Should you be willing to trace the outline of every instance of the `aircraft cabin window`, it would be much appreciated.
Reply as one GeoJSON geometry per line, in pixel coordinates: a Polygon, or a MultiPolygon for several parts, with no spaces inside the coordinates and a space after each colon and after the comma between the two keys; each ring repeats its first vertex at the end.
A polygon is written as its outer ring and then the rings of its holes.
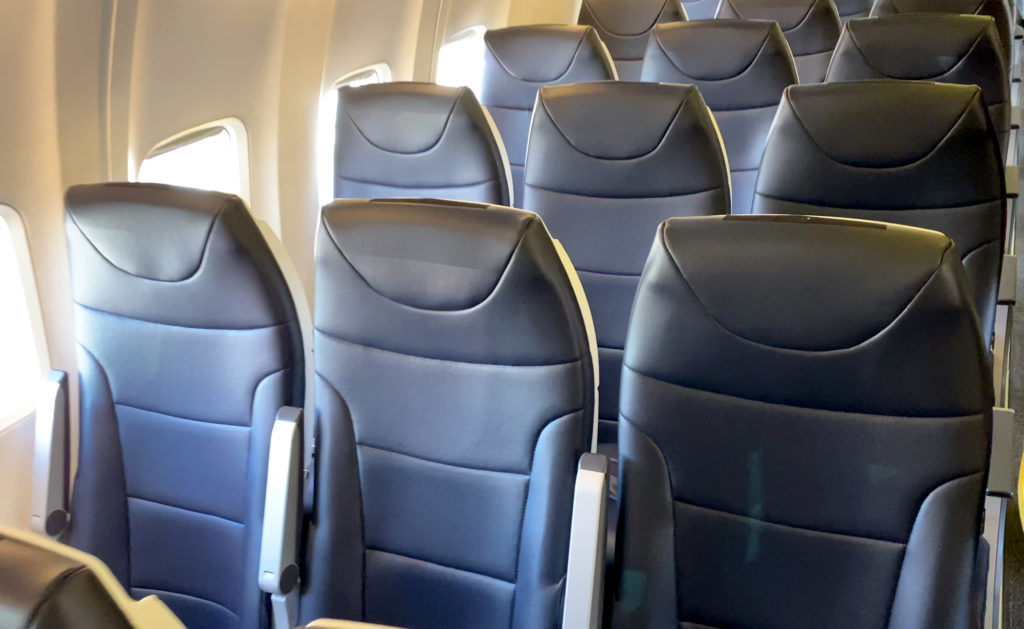
{"type": "Polygon", "coordinates": [[[0,430],[29,414],[34,405],[39,382],[46,359],[46,353],[34,280],[24,229],[17,213],[10,206],[0,205],[0,349],[0,412],[0,430]]]}
{"type": "Polygon", "coordinates": [[[138,181],[165,184],[223,192],[248,198],[248,162],[244,128],[239,120],[231,120],[216,123],[176,136],[160,144],[143,160],[138,173],[138,181]]]}
{"type": "Polygon", "coordinates": [[[440,85],[453,86],[468,86],[478,97],[481,89],[484,61],[484,35],[487,29],[483,26],[475,26],[459,32],[449,39],[439,50],[436,73],[436,83],[440,85]]]}
{"type": "Polygon", "coordinates": [[[356,87],[393,81],[390,65],[383,63],[379,63],[345,75],[333,83],[329,89],[322,96],[318,120],[317,162],[318,166],[318,196],[321,207],[334,200],[334,164],[338,99],[338,90],[343,87],[356,87]]]}

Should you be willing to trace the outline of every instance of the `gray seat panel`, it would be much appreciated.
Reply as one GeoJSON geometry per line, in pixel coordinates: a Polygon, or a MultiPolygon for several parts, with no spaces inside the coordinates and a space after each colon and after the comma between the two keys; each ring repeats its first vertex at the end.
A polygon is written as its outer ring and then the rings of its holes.
{"type": "Polygon", "coordinates": [[[617,416],[618,352],[622,350],[633,293],[657,225],[668,217],[727,213],[730,202],[728,172],[719,137],[709,110],[694,86],[646,83],[594,83],[542,88],[537,102],[526,165],[524,206],[542,217],[554,236],[562,242],[579,273],[594,316],[601,361],[600,418],[613,422],[617,416]]]}
{"type": "Polygon", "coordinates": [[[718,19],[773,20],[778,23],[786,38],[795,61],[800,83],[817,83],[823,80],[833,51],[841,31],[840,19],[835,3],[831,0],[722,0],[717,15],[718,19]]]}
{"type": "Polygon", "coordinates": [[[1010,124],[1010,95],[1009,72],[1000,51],[1001,43],[994,19],[989,16],[933,14],[895,15],[849,22],[838,44],[826,78],[827,82],[874,79],[895,79],[918,80],[981,86],[984,101],[998,134],[1001,148],[1005,154],[1010,124]]]}
{"type": "Polygon", "coordinates": [[[269,433],[279,407],[302,404],[303,366],[301,339],[293,303],[283,276],[243,202],[234,196],[157,185],[106,184],[74,187],[68,192],[66,221],[72,277],[81,396],[81,437],[69,542],[103,559],[133,596],[157,593],[189,627],[261,627],[267,623],[257,571],[269,433]]]}
{"type": "Polygon", "coordinates": [[[502,153],[501,139],[495,135],[486,114],[469,88],[443,87],[427,83],[399,82],[340,88],[339,96],[335,151],[335,195],[339,198],[381,198],[385,197],[444,198],[473,202],[509,204],[511,190],[502,153]]]}
{"type": "Polygon", "coordinates": [[[951,236],[963,258],[986,340],[993,331],[1004,225],[1003,196],[1003,168],[995,133],[989,120],[978,87],[907,81],[864,81],[788,88],[770,136],[756,186],[754,213],[773,214],[809,214],[890,221],[937,230],[951,236]],[[914,116],[907,116],[906,103],[917,103],[914,116]]]}
{"type": "Polygon", "coordinates": [[[720,20],[661,25],[654,29],[644,63],[643,78],[648,81],[696,85],[714,115],[723,140],[732,176],[732,213],[750,213],[753,198],[753,184],[773,119],[784,88],[797,82],[797,70],[784,35],[776,23],[765,20],[720,20]]]}
{"type": "Polygon", "coordinates": [[[614,627],[861,628],[967,626],[976,543],[991,434],[991,375],[973,307],[973,297],[953,243],[940,233],[901,226],[808,217],[673,218],[661,227],[637,293],[625,355],[619,433],[622,561],[614,627]]]}
{"type": "Polygon", "coordinates": [[[319,234],[315,339],[318,418],[313,517],[307,536],[307,565],[301,609],[302,618],[330,617],[418,627],[526,628],[557,625],[560,618],[576,463],[592,440],[594,411],[592,362],[582,316],[566,272],[542,222],[534,214],[506,208],[423,201],[340,201],[324,209],[319,234]]]}
{"type": "Polygon", "coordinates": [[[616,79],[614,63],[594,28],[586,26],[531,25],[490,30],[485,34],[485,58],[480,101],[489,111],[505,143],[512,172],[516,203],[521,205],[523,197],[523,169],[530,124],[537,93],[542,86],[616,79]]]}
{"type": "Polygon", "coordinates": [[[593,26],[608,49],[615,62],[619,79],[626,81],[640,81],[644,55],[651,32],[658,23],[686,20],[687,16],[681,0],[583,0],[578,19],[578,24],[593,26]]]}

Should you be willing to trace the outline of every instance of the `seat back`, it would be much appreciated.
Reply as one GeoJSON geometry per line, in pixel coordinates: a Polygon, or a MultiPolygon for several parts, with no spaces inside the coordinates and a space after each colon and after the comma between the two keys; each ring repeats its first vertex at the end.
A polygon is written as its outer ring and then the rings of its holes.
{"type": "Polygon", "coordinates": [[[788,87],[770,135],[756,185],[754,208],[756,213],[813,215],[864,218],[928,228],[947,234],[956,244],[973,290],[985,338],[990,340],[994,323],[1005,219],[1003,168],[997,141],[978,87],[908,81],[866,81],[788,87]]]}
{"type": "Polygon", "coordinates": [[[644,63],[643,76],[645,81],[688,84],[696,85],[713,114],[722,136],[731,172],[733,213],[749,213],[752,205],[754,185],[767,136],[784,89],[797,81],[797,71],[787,42],[777,23],[764,20],[727,20],[723,19],[660,25],[654,30],[644,63]]]}
{"type": "Polygon", "coordinates": [[[532,213],[504,208],[425,201],[342,201],[329,206],[322,212],[317,253],[315,348],[317,372],[317,436],[313,524],[307,535],[307,572],[301,610],[303,622],[325,617],[421,628],[472,627],[481,629],[555,627],[560,620],[577,458],[590,449],[594,428],[594,366],[584,318],[570,275],[542,222],[532,213]]]}
{"type": "Polygon", "coordinates": [[[832,53],[840,34],[841,26],[836,6],[832,0],[722,0],[717,14],[717,18],[732,19],[760,19],[777,21],[785,35],[795,60],[800,83],[817,83],[823,81],[832,53]]]}
{"type": "Polygon", "coordinates": [[[900,14],[929,13],[940,13],[964,15],[986,15],[994,18],[1001,43],[1006,67],[1010,67],[1012,36],[1012,27],[1011,10],[1007,0],[876,0],[869,16],[878,17],[900,14]]]}
{"type": "MultiPolygon", "coordinates": [[[[730,206],[729,170],[714,120],[696,87],[687,85],[606,82],[541,88],[533,121],[525,171],[525,208],[537,212],[565,247],[578,272],[594,314],[600,360],[600,418],[612,423],[618,416],[618,387],[622,348],[634,293],[652,237],[659,224],[668,217],[727,213],[730,206]]],[[[601,441],[614,441],[614,423],[603,424],[601,441]]]]}
{"type": "Polygon", "coordinates": [[[270,432],[277,410],[284,405],[302,406],[304,381],[301,333],[286,281],[242,200],[230,195],[151,184],[102,184],[71,187],[67,195],[65,219],[72,279],[80,390],[79,462],[73,495],[69,543],[102,559],[134,597],[157,593],[188,627],[251,628],[266,625],[258,568],[270,432]]]}
{"type": "Polygon", "coordinates": [[[729,217],[668,220],[659,230],[638,291],[627,341],[619,433],[621,525],[618,531],[622,561],[615,627],[763,627],[855,629],[966,627],[991,435],[992,382],[969,287],[951,240],[933,231],[879,223],[803,217],[729,217]]]}
{"type": "Polygon", "coordinates": [[[523,173],[530,122],[538,90],[545,85],[617,79],[614,63],[594,28],[584,26],[532,25],[490,30],[484,35],[485,49],[484,68],[480,101],[491,114],[504,142],[509,159],[516,203],[521,204],[523,196],[523,173]]]}
{"type": "Polygon", "coordinates": [[[827,82],[890,78],[978,85],[997,133],[1002,151],[1006,152],[1010,123],[1010,94],[1009,73],[1000,51],[1001,44],[994,19],[989,16],[934,14],[895,15],[878,18],[853,20],[848,23],[839,41],[826,77],[827,82]]]}
{"type": "Polygon", "coordinates": [[[437,86],[429,83],[398,82],[340,88],[339,93],[335,162],[335,196],[339,198],[425,197],[505,204],[511,203],[511,185],[508,163],[500,137],[488,113],[483,109],[470,89],[437,86]]]}
{"type": "Polygon", "coordinates": [[[657,23],[686,20],[687,16],[680,0],[582,0],[578,24],[593,26],[608,48],[617,68],[618,77],[625,81],[639,81],[645,51],[650,34],[657,23]]]}
{"type": "Polygon", "coordinates": [[[844,25],[851,19],[856,18],[867,17],[870,13],[873,2],[870,0],[835,0],[836,5],[841,24],[844,25]]]}

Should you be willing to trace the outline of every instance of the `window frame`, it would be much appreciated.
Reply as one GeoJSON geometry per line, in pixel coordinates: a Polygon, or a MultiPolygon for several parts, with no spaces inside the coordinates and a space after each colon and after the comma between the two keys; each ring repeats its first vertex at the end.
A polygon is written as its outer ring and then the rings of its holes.
{"type": "Polygon", "coordinates": [[[240,191],[239,196],[251,207],[251,191],[249,150],[247,129],[242,121],[235,117],[227,117],[202,124],[175,134],[159,142],[149,150],[143,159],[139,161],[135,170],[135,181],[139,181],[139,175],[146,160],[162,155],[225,131],[234,144],[239,168],[239,183],[240,191]]]}
{"type": "MultiPolygon", "coordinates": [[[[38,380],[51,369],[49,352],[36,281],[26,230],[20,214],[13,206],[0,202],[0,219],[9,234],[24,305],[27,312],[32,339],[39,368],[38,380]]],[[[36,396],[33,392],[26,402],[6,415],[0,415],[0,433],[33,413],[36,407],[36,396]]]]}
{"type": "MultiPolygon", "coordinates": [[[[453,86],[447,83],[439,83],[438,78],[441,67],[441,55],[445,47],[463,41],[473,39],[479,39],[481,45],[484,46],[484,37],[488,29],[487,24],[479,24],[461,29],[452,34],[442,41],[435,55],[433,81],[440,85],[453,86]]],[[[463,83],[461,86],[467,87],[473,91],[475,95],[479,98],[479,89],[474,89],[474,86],[463,83]]],[[[478,84],[482,79],[482,66],[481,68],[481,75],[478,79],[478,84]]],[[[479,88],[479,84],[475,87],[479,88]]]]}

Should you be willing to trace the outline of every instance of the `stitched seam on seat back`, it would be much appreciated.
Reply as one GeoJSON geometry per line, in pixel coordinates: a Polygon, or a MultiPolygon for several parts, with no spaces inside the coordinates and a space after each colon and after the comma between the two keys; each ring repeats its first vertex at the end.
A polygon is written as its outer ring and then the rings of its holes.
{"type": "Polygon", "coordinates": [[[199,510],[194,508],[173,504],[163,501],[153,499],[138,495],[133,495],[126,492],[126,497],[130,500],[135,500],[150,503],[177,510],[186,511],[191,513],[224,521],[244,527],[245,523],[234,519],[199,510]]]}
{"type": "Polygon", "coordinates": [[[783,352],[789,352],[805,354],[822,354],[845,351],[863,346],[895,325],[921,296],[928,285],[935,279],[945,260],[946,256],[953,248],[952,240],[948,242],[936,267],[907,303],[891,321],[884,324],[881,328],[864,339],[850,346],[820,350],[810,350],[777,346],[749,339],[732,330],[726,326],[715,317],[701,299],[698,293],[689,282],[684,273],[681,266],[665,240],[665,230],[661,228],[657,237],[683,283],[695,302],[712,322],[723,331],[740,340],[759,347],[769,348],[783,352]]]}
{"type": "Polygon", "coordinates": [[[291,321],[262,326],[247,328],[225,328],[194,326],[183,325],[150,320],[100,309],[75,301],[74,306],[103,315],[150,325],[152,325],[191,330],[217,332],[247,332],[268,330],[279,327],[290,325],[291,321]]]}
{"type": "Polygon", "coordinates": [[[189,275],[179,280],[162,280],[138,275],[127,271],[110,260],[88,236],[79,223],[73,211],[65,213],[75,225],[81,235],[89,244],[97,255],[98,255],[113,268],[135,278],[155,282],[168,284],[181,283],[191,280],[198,274],[205,264],[208,256],[211,237],[216,224],[220,221],[229,203],[239,198],[232,195],[227,197],[216,211],[208,229],[203,246],[203,251],[196,269],[189,275]]]}
{"type": "Polygon", "coordinates": [[[586,0],[584,0],[584,4],[590,12],[592,17],[597,25],[607,33],[614,36],[622,38],[636,38],[647,34],[658,24],[662,14],[667,6],[670,0],[665,0],[661,7],[656,13],[653,23],[640,32],[631,34],[618,33],[606,27],[600,20],[597,15],[586,0]]]}
{"type": "MultiPolygon", "coordinates": [[[[393,151],[382,147],[373,142],[363,131],[352,117],[347,109],[343,109],[346,117],[362,138],[371,146],[385,153],[391,154],[408,155],[420,155],[428,153],[435,149],[440,145],[448,131],[453,117],[454,112],[466,88],[461,88],[453,101],[445,122],[437,139],[429,146],[423,150],[419,151],[393,151]]],[[[338,169],[336,166],[335,170],[337,173],[338,169]]]]}
{"type": "MultiPolygon", "coordinates": [[[[970,47],[961,58],[948,69],[944,71],[934,75],[926,77],[916,77],[912,80],[934,81],[947,76],[957,70],[975,51],[980,44],[986,29],[984,29],[978,35],[970,47]]],[[[875,66],[871,62],[860,43],[857,39],[856,34],[853,30],[849,30],[851,40],[860,54],[862,59],[866,65],[886,78],[891,78],[902,79],[902,77],[893,77],[875,66]]],[[[987,106],[1003,103],[1002,100],[998,103],[993,103],[987,106]]]]}
{"type": "Polygon", "coordinates": [[[765,35],[760,45],[746,66],[732,76],[713,79],[707,79],[691,76],[688,71],[678,66],[665,47],[656,29],[652,35],[663,55],[676,70],[685,77],[692,80],[711,82],[716,82],[732,80],[741,76],[750,70],[764,51],[767,45],[771,32],[770,27],[765,33],[765,35]]]}
{"type": "Polygon", "coordinates": [[[519,76],[512,72],[493,48],[486,38],[484,38],[485,44],[490,51],[493,57],[506,74],[516,80],[533,85],[542,85],[556,83],[564,78],[571,70],[576,61],[579,53],[586,38],[587,31],[585,29],[581,34],[580,38],[571,56],[568,64],[562,72],[552,79],[539,81],[526,79],[519,76]]]}
{"type": "MultiPolygon", "coordinates": [[[[710,193],[721,190],[724,191],[724,186],[715,186],[710,188],[694,191],[675,194],[656,196],[631,196],[619,197],[597,194],[591,194],[560,190],[553,188],[528,183],[524,185],[535,190],[586,198],[617,200],[627,201],[632,200],[665,199],[672,199],[710,193]]],[[[605,159],[603,158],[592,158],[595,159],[605,159]]]]}

